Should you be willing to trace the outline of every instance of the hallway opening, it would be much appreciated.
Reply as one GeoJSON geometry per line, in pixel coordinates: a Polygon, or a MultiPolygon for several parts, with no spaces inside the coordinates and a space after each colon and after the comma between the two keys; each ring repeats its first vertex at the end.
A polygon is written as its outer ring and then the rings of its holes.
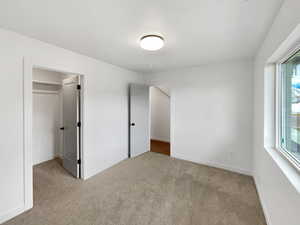
{"type": "Polygon", "coordinates": [[[163,154],[170,156],[170,95],[169,90],[165,88],[152,86],[150,89],[150,151],[163,154]]]}

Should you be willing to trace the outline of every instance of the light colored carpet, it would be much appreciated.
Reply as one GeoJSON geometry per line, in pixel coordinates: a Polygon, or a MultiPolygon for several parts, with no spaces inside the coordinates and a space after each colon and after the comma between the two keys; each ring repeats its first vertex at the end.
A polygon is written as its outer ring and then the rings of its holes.
{"type": "Polygon", "coordinates": [[[34,208],[27,212],[9,221],[4,225],[193,225],[266,225],[263,214],[252,178],[242,175],[185,161],[174,159],[161,154],[149,152],[133,159],[126,160],[86,181],[76,180],[67,174],[57,161],[53,160],[34,167],[34,208]]]}

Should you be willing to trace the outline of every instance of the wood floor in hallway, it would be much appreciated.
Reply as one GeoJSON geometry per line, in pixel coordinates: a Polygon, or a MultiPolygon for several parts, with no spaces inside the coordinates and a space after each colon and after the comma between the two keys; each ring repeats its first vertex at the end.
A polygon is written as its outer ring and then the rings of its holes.
{"type": "Polygon", "coordinates": [[[63,169],[55,159],[34,167],[34,205],[33,209],[3,224],[6,225],[266,225],[264,217],[254,184],[253,179],[250,177],[169,157],[162,154],[148,152],[140,156],[125,160],[118,164],[87,180],[76,180],[63,169]]]}
{"type": "Polygon", "coordinates": [[[169,142],[165,142],[151,139],[151,152],[154,152],[164,154],[170,156],[170,144],[169,142]]]}

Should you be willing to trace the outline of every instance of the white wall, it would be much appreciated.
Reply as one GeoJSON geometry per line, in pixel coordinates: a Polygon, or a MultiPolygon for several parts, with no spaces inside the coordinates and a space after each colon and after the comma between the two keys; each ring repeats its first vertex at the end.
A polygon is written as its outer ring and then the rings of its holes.
{"type": "Polygon", "coordinates": [[[253,66],[252,62],[244,61],[239,62],[231,62],[180,70],[166,72],[154,74],[146,74],[149,84],[154,85],[167,87],[171,93],[171,156],[199,163],[220,167],[244,173],[251,173],[252,169],[252,114],[253,100],[252,96],[253,82],[253,66]]]}
{"type": "Polygon", "coordinates": [[[47,68],[76,73],[85,75],[84,83],[83,136],[84,157],[83,161],[84,167],[84,177],[88,178],[105,169],[126,158],[128,153],[128,84],[131,82],[143,82],[142,76],[136,73],[81,55],[32,39],[19,35],[15,33],[0,29],[0,82],[4,85],[1,89],[0,101],[1,103],[0,120],[2,129],[0,131],[1,140],[0,145],[0,177],[1,181],[0,190],[0,223],[9,218],[24,210],[24,145],[23,90],[23,57],[28,58],[34,65],[42,65],[47,68]]]}
{"type": "MultiPolygon", "coordinates": [[[[269,116],[264,118],[264,108],[271,104],[266,100],[264,103],[264,94],[267,90],[263,88],[270,85],[264,81],[264,70],[268,60],[296,27],[300,22],[300,16],[299,12],[300,8],[300,1],[296,0],[285,0],[281,9],[270,30],[256,58],[255,69],[254,96],[255,101],[254,122],[254,175],[259,193],[269,225],[281,225],[285,224],[290,225],[299,225],[300,218],[299,214],[300,204],[300,194],[294,187],[290,181],[280,168],[274,159],[277,158],[277,162],[282,163],[287,163],[277,152],[272,150],[268,151],[264,146],[264,136],[269,139],[268,134],[264,134],[264,123],[269,121],[269,116]]],[[[296,177],[300,180],[300,174],[296,177]]]]}
{"type": "Polygon", "coordinates": [[[60,117],[61,113],[61,103],[59,94],[51,94],[33,93],[33,103],[32,138],[32,150],[33,164],[35,165],[55,158],[60,155],[60,135],[61,131],[59,130],[61,121],[60,117]]]}
{"type": "Polygon", "coordinates": [[[168,142],[170,142],[170,97],[165,93],[163,91],[156,87],[150,87],[150,110],[151,120],[150,118],[151,123],[150,127],[151,131],[151,139],[163,141],[168,142]]]}

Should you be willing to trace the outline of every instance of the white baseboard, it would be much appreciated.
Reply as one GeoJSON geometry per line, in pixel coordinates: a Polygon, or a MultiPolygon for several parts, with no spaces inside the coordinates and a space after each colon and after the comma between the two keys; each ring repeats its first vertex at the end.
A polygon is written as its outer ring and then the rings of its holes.
{"type": "Polygon", "coordinates": [[[245,169],[236,168],[232,167],[217,163],[209,162],[200,162],[201,164],[213,167],[222,169],[237,173],[249,176],[252,176],[252,172],[251,171],[243,170],[245,169]]]}
{"type": "Polygon", "coordinates": [[[208,163],[203,163],[203,164],[214,167],[226,170],[237,173],[249,176],[252,176],[252,172],[251,171],[243,170],[245,169],[236,168],[232,167],[217,163],[207,162],[208,163]]]}
{"type": "MultiPolygon", "coordinates": [[[[83,174],[84,176],[81,178],[84,180],[90,179],[92,177],[112,167],[129,158],[128,157],[127,155],[123,157],[121,157],[117,160],[116,160],[113,162],[109,164],[104,166],[105,167],[98,168],[93,171],[87,171],[85,170],[83,174]]],[[[86,168],[85,166],[84,168],[86,168]]]]}
{"type": "Polygon", "coordinates": [[[195,161],[179,157],[175,156],[172,155],[172,153],[171,153],[171,157],[183,160],[189,161],[194,163],[198,163],[199,164],[208,166],[222,169],[237,173],[249,176],[253,176],[252,172],[250,171],[238,168],[236,168],[218,163],[206,161],[195,161]]]}
{"type": "Polygon", "coordinates": [[[254,175],[254,180],[256,187],[260,202],[262,206],[266,221],[267,225],[271,225],[272,224],[271,222],[270,215],[268,213],[266,206],[266,204],[263,197],[262,193],[262,189],[256,177],[254,175]]]}
{"type": "Polygon", "coordinates": [[[4,223],[5,222],[22,213],[25,211],[24,205],[20,205],[22,206],[19,206],[13,209],[7,211],[0,215],[0,224],[4,223]]]}

